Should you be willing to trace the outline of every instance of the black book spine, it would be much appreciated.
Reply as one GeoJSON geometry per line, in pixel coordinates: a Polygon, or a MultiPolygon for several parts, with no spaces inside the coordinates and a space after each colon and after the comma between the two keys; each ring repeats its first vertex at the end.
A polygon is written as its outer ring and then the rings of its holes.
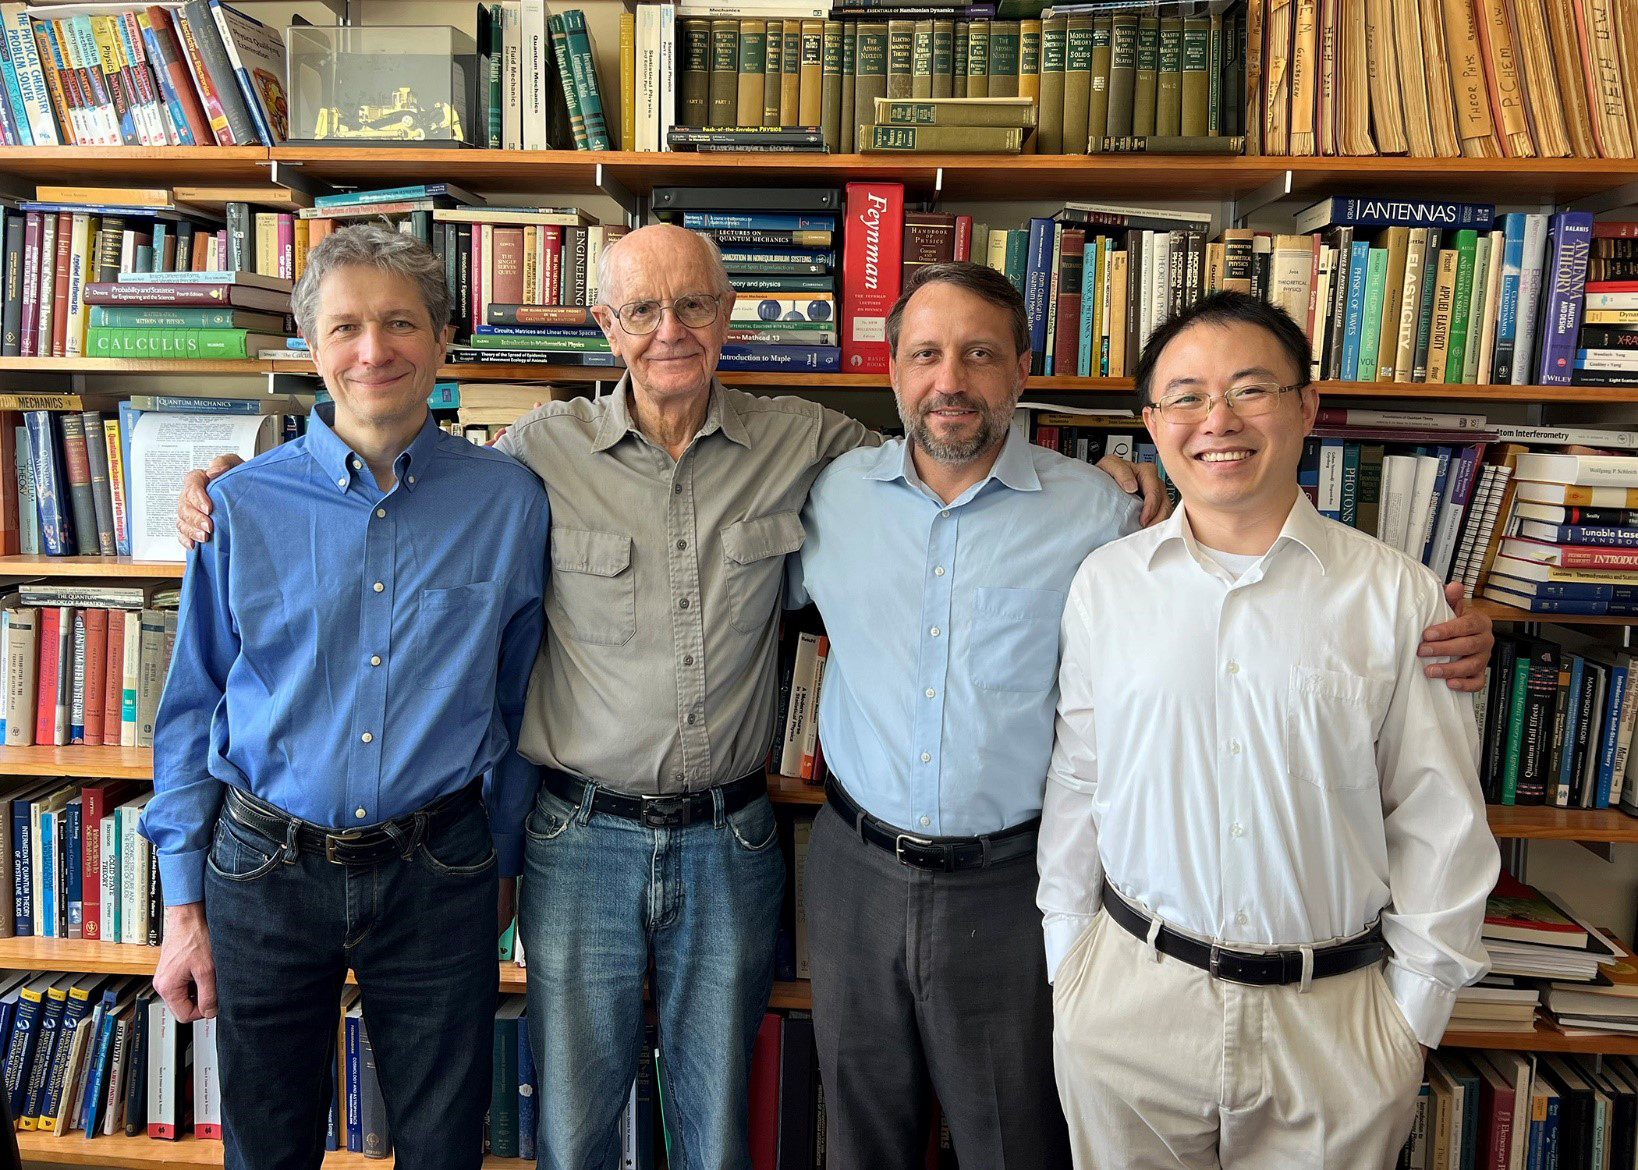
{"type": "Polygon", "coordinates": [[[3,307],[0,311],[0,356],[9,357],[21,356],[22,274],[24,258],[24,240],[25,218],[22,214],[14,212],[6,216],[4,235],[4,296],[3,307]]]}

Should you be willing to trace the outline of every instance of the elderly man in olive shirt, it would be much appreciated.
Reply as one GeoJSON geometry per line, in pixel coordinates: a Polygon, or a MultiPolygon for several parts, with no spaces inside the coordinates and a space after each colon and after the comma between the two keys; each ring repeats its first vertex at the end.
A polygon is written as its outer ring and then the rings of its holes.
{"type": "MultiPolygon", "coordinates": [[[[784,875],[762,771],[774,723],[776,642],[783,561],[804,539],[799,512],[813,479],[834,457],[879,439],[858,422],[802,399],[757,397],[725,388],[714,376],[735,296],[711,242],[681,228],[657,224],[629,234],[603,253],[595,314],[628,372],[609,396],[548,404],[519,420],[498,444],[544,480],[553,511],[546,636],[532,678],[519,750],[542,767],[542,788],[528,821],[520,925],[528,960],[531,1040],[540,1077],[538,1155],[542,1170],[611,1170],[619,1164],[618,1118],[636,1069],[643,1024],[642,986],[651,961],[675,1159],[694,1170],[747,1170],[746,1089],[752,1040],[771,991],[773,943],[784,875]]],[[[179,508],[183,535],[203,537],[209,525],[192,490],[179,508]]],[[[1136,488],[1131,468],[1110,469],[1136,488]]],[[[1158,504],[1158,479],[1143,483],[1158,504]]]]}

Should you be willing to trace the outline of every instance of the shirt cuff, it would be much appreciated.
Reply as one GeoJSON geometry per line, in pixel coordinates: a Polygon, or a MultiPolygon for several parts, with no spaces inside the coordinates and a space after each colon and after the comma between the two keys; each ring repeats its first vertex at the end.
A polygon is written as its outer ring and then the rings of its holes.
{"type": "Polygon", "coordinates": [[[184,905],[204,901],[203,887],[206,860],[208,848],[175,854],[161,853],[158,859],[163,901],[166,906],[184,905]]]}
{"type": "Polygon", "coordinates": [[[1074,915],[1058,914],[1044,921],[1043,926],[1048,982],[1053,983],[1060,965],[1077,940],[1094,919],[1096,915],[1074,915]]]}
{"type": "Polygon", "coordinates": [[[1388,989],[1420,1043],[1430,1048],[1438,1047],[1455,1005],[1456,993],[1433,981],[1390,961],[1385,973],[1388,989]]]}
{"type": "Polygon", "coordinates": [[[523,837],[521,833],[501,833],[492,831],[492,837],[497,856],[498,868],[498,876],[502,878],[511,878],[519,876],[522,871],[524,854],[523,837]]]}

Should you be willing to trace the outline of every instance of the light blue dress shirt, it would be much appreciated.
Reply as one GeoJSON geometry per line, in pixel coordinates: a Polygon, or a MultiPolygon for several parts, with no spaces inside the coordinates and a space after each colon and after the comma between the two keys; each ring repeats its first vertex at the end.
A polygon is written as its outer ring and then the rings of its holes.
{"type": "Polygon", "coordinates": [[[1138,528],[1139,505],[1100,470],[1031,444],[1015,428],[988,475],[947,506],[918,477],[903,439],[844,455],[818,478],[805,507],[806,544],[790,561],[788,601],[795,606],[812,599],[823,615],[830,646],[820,697],[819,733],[828,767],[852,798],[873,815],[909,832],[929,836],[970,836],[995,832],[1039,815],[1052,746],[1062,612],[1070,583],[1082,560],[1096,547],[1138,528]]]}
{"type": "Polygon", "coordinates": [[[537,770],[514,752],[529,677],[542,633],[548,521],[547,497],[536,476],[508,456],[441,432],[430,418],[394,466],[398,482],[387,494],[315,409],[306,435],[220,476],[210,487],[215,535],[191,553],[183,585],[175,649],[155,728],[155,795],[144,812],[142,831],[156,846],[166,905],[201,901],[205,861],[226,785],[232,785],[303,820],[331,828],[363,827],[413,811],[488,771],[484,790],[503,877],[521,871],[522,825],[537,785],[537,770]]]}

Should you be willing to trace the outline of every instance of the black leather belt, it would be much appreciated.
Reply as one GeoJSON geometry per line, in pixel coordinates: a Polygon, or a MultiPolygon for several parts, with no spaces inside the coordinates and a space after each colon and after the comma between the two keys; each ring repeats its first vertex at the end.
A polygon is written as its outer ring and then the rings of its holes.
{"type": "Polygon", "coordinates": [[[580,805],[588,787],[594,789],[591,811],[609,814],[635,821],[649,828],[671,828],[685,826],[697,821],[710,821],[714,816],[714,792],[721,791],[724,815],[736,812],[766,793],[766,774],[761,770],[715,787],[695,792],[670,795],[632,795],[597,785],[581,777],[552,768],[541,767],[543,787],[568,803],[580,805]]]}
{"type": "Polygon", "coordinates": [[[1035,854],[1040,817],[993,834],[974,837],[925,837],[906,832],[865,812],[832,779],[827,779],[824,788],[827,800],[849,829],[856,831],[863,840],[892,854],[901,864],[924,870],[948,872],[977,869],[1035,854]]]}
{"type": "Polygon", "coordinates": [[[334,864],[363,866],[410,854],[436,822],[464,811],[481,798],[481,777],[454,792],[438,798],[414,812],[369,826],[343,830],[326,828],[294,817],[229,785],[223,812],[243,826],[273,841],[284,842],[291,839],[291,826],[295,827],[294,842],[299,852],[317,854],[334,864]]]}
{"type": "MultiPolygon", "coordinates": [[[[1235,951],[1193,939],[1162,924],[1154,941],[1159,952],[1209,972],[1214,978],[1247,985],[1267,986],[1300,983],[1303,977],[1303,957],[1300,949],[1259,953],[1235,951]]],[[[1379,963],[1388,953],[1379,926],[1373,926],[1367,934],[1345,942],[1313,948],[1312,978],[1318,979],[1342,974],[1379,963]]],[[[1103,907],[1112,920],[1140,939],[1147,940],[1152,920],[1129,905],[1105,880],[1103,891],[1103,907]]]]}

